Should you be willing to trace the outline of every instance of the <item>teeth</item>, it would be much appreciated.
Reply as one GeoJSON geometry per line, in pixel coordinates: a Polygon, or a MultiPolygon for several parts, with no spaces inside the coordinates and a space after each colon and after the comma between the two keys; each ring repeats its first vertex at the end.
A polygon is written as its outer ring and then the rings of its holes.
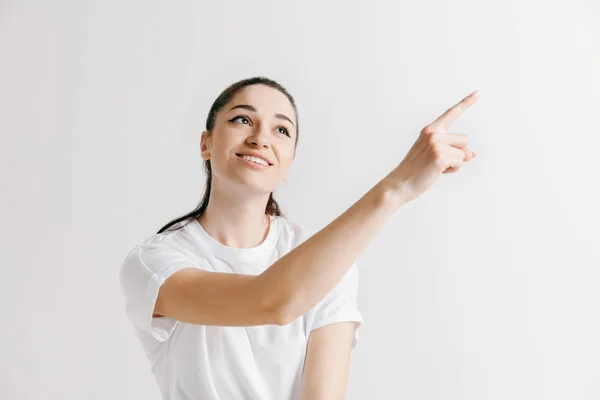
{"type": "Polygon", "coordinates": [[[254,162],[259,164],[266,165],[268,166],[269,164],[265,161],[259,158],[251,156],[246,155],[242,155],[241,158],[254,162]]]}

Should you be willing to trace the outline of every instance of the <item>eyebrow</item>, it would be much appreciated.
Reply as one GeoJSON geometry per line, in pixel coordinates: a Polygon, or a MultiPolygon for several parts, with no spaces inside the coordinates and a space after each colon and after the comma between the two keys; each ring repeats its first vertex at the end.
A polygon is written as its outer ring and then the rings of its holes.
{"type": "MultiPolygon", "coordinates": [[[[250,105],[241,104],[243,105],[237,105],[231,108],[229,111],[231,111],[237,108],[241,108],[254,112],[258,111],[252,106],[250,105]]],[[[282,114],[277,113],[273,115],[279,119],[287,120],[288,121],[295,127],[294,123],[291,120],[291,119],[286,116],[282,114]]]]}

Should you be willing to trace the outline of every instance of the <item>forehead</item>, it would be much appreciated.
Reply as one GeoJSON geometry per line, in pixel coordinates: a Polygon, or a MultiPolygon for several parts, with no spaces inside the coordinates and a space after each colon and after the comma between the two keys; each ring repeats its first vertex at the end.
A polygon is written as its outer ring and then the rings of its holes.
{"type": "Polygon", "coordinates": [[[270,117],[277,113],[288,116],[292,121],[296,122],[295,113],[294,109],[286,95],[282,93],[278,90],[261,84],[257,84],[248,86],[240,90],[231,100],[226,107],[227,111],[232,107],[241,104],[251,105],[256,108],[258,113],[270,117]]]}

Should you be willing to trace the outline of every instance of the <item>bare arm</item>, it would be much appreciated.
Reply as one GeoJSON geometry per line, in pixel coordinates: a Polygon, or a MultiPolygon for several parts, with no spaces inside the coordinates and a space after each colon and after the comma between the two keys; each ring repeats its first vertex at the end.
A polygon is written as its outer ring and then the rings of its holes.
{"type": "Polygon", "coordinates": [[[400,164],[347,210],[324,228],[282,257],[258,276],[216,273],[187,268],[174,273],[161,287],[154,312],[181,321],[206,325],[245,326],[271,324],[285,325],[309,310],[335,286],[371,241],[382,226],[401,205],[416,198],[431,187],[442,174],[457,172],[464,162],[472,159],[474,155],[468,148],[468,136],[460,134],[451,134],[447,132],[451,124],[478,98],[475,92],[449,109],[437,119],[422,130],[416,141],[400,164]]]}
{"type": "Polygon", "coordinates": [[[210,272],[194,268],[185,268],[176,272],[164,282],[160,289],[154,312],[180,321],[204,325],[245,326],[272,324],[285,325],[309,310],[338,283],[385,222],[402,204],[402,199],[387,180],[382,180],[345,212],[324,228],[279,259],[260,275],[248,275],[210,272]]]}
{"type": "Polygon", "coordinates": [[[351,346],[354,329],[354,322],[341,322],[318,328],[311,332],[307,345],[307,349],[301,387],[301,400],[341,400],[345,398],[347,387],[351,346]]]}

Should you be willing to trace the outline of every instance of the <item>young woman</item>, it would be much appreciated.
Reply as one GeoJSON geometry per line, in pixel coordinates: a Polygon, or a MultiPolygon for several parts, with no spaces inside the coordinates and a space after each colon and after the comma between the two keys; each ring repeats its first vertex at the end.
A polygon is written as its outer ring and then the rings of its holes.
{"type": "Polygon", "coordinates": [[[325,399],[343,399],[346,391],[350,350],[357,344],[359,327],[363,320],[356,303],[358,283],[356,260],[388,218],[402,205],[416,198],[429,188],[441,174],[455,172],[475,155],[467,149],[468,136],[446,132],[450,125],[465,109],[476,101],[477,91],[468,96],[422,130],[415,143],[400,164],[347,210],[319,232],[313,232],[285,218],[271,193],[283,182],[294,157],[299,134],[298,115],[293,98],[281,85],[267,78],[258,77],[234,83],[218,97],[210,109],[200,146],[207,174],[206,192],[199,206],[188,214],[169,223],[135,247],[127,254],[120,271],[120,282],[126,301],[126,312],[145,351],[164,399],[242,400],[325,399]]]}

